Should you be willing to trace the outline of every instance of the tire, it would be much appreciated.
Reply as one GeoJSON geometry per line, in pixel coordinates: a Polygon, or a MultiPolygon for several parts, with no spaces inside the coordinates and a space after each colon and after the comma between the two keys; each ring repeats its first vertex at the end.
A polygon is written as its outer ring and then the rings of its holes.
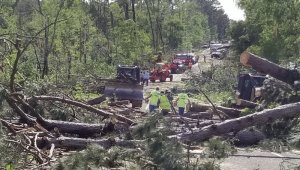
{"type": "Polygon", "coordinates": [[[142,106],[143,100],[133,100],[131,101],[132,107],[133,108],[141,108],[142,106]]]}
{"type": "Polygon", "coordinates": [[[173,75],[170,75],[169,78],[170,78],[170,82],[174,81],[173,80],[173,75]]]}
{"type": "Polygon", "coordinates": [[[167,79],[163,79],[161,76],[160,78],[160,82],[165,82],[166,80],[167,79]]]}
{"type": "Polygon", "coordinates": [[[150,82],[154,83],[156,81],[154,80],[150,80],[150,82]]]}

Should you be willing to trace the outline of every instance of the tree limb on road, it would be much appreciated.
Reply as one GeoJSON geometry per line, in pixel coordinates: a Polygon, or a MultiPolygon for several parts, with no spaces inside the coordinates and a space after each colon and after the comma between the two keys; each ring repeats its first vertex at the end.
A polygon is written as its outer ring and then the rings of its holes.
{"type": "Polygon", "coordinates": [[[49,96],[32,96],[34,97],[27,99],[29,100],[33,100],[50,101],[59,101],[63,103],[69,104],[75,106],[85,109],[89,111],[105,117],[114,117],[118,120],[129,124],[130,125],[134,123],[134,121],[125,117],[121,115],[115,114],[99,109],[96,108],[89,105],[85,104],[84,103],[72,100],[59,97],[49,96]]]}
{"type": "Polygon", "coordinates": [[[185,142],[194,141],[200,142],[217,135],[227,134],[226,133],[239,131],[246,128],[251,126],[265,124],[273,122],[275,120],[288,117],[296,117],[300,116],[300,102],[296,103],[290,104],[280,106],[273,109],[269,109],[256,113],[238,118],[224,121],[225,122],[217,123],[212,125],[206,126],[193,133],[182,133],[177,135],[169,136],[171,138],[176,138],[180,140],[185,142]]]}

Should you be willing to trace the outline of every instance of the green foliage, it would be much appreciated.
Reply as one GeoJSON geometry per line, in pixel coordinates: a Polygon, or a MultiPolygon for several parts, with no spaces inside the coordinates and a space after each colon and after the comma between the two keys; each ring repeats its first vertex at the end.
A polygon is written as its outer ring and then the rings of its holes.
{"type": "MultiPolygon", "coordinates": [[[[187,84],[188,87],[192,87],[200,89],[208,96],[209,96],[210,100],[215,103],[227,103],[229,98],[233,97],[233,88],[237,83],[236,77],[237,77],[238,72],[238,68],[235,66],[233,61],[229,60],[224,62],[224,65],[220,65],[212,66],[207,71],[203,71],[201,75],[199,74],[191,74],[192,78],[187,84]]],[[[207,100],[204,95],[200,94],[194,98],[201,100],[201,101],[205,101],[207,100]]]]}
{"type": "Polygon", "coordinates": [[[207,146],[208,144],[208,149],[204,152],[209,156],[207,157],[219,159],[228,157],[230,155],[237,151],[236,150],[230,142],[225,140],[221,140],[218,138],[213,138],[209,140],[207,146]]]}
{"type": "Polygon", "coordinates": [[[264,140],[259,142],[258,146],[262,149],[267,150],[272,152],[276,152],[280,153],[281,152],[285,152],[289,150],[290,150],[290,148],[286,143],[281,140],[275,139],[266,139],[264,140]]]}
{"type": "Polygon", "coordinates": [[[208,161],[203,163],[202,163],[197,166],[198,167],[194,169],[198,170],[221,170],[221,169],[220,165],[216,164],[215,161],[208,161]]]}
{"type": "Polygon", "coordinates": [[[298,40],[300,33],[298,28],[299,26],[299,11],[300,3],[297,1],[283,1],[279,0],[269,1],[265,1],[255,0],[251,1],[247,0],[239,0],[239,6],[245,10],[246,17],[246,21],[237,22],[232,24],[231,35],[235,42],[237,48],[239,52],[249,47],[252,52],[276,62],[283,60],[293,61],[294,59],[299,57],[299,49],[298,40]]]}
{"type": "Polygon", "coordinates": [[[245,108],[241,110],[241,115],[239,116],[244,116],[255,113],[257,111],[254,109],[249,108],[245,108]]]}
{"type": "Polygon", "coordinates": [[[97,168],[113,168],[120,167],[126,159],[130,159],[132,154],[134,154],[134,151],[130,150],[125,150],[121,148],[115,147],[113,147],[107,150],[100,147],[96,145],[92,145],[88,147],[85,151],[74,154],[62,163],[61,162],[56,165],[56,169],[71,170],[97,168]]]}
{"type": "Polygon", "coordinates": [[[21,166],[24,162],[29,161],[30,161],[30,155],[23,152],[23,150],[19,145],[15,145],[10,143],[4,140],[6,139],[5,134],[4,128],[0,123],[0,150],[1,148],[0,157],[0,165],[1,167],[5,167],[6,164],[11,161],[12,162],[12,166],[15,167],[21,166]]]}
{"type": "Polygon", "coordinates": [[[286,119],[278,120],[270,124],[268,124],[262,127],[262,132],[269,138],[285,139],[287,137],[293,132],[292,130],[299,124],[299,120],[296,118],[297,119],[288,118],[284,118],[286,119]]]}

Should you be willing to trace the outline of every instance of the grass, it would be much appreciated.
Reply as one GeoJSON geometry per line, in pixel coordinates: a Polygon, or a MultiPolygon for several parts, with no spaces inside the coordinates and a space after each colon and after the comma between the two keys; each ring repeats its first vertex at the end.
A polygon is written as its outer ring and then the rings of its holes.
{"type": "MultiPolygon", "coordinates": [[[[232,93],[230,92],[217,92],[212,91],[205,93],[214,104],[220,104],[227,103],[228,100],[232,98],[232,93]]],[[[203,94],[200,94],[193,97],[193,98],[197,100],[202,101],[206,103],[209,103],[203,94]]]]}

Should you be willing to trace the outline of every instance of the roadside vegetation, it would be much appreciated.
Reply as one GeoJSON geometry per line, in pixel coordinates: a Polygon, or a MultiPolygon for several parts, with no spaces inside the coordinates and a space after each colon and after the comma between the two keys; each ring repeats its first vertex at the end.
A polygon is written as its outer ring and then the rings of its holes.
{"type": "MultiPolygon", "coordinates": [[[[87,100],[98,97],[103,80],[115,77],[117,65],[138,65],[145,69],[150,69],[150,65],[154,63],[158,55],[162,53],[164,62],[170,60],[175,52],[181,51],[202,53],[202,46],[214,40],[222,41],[233,40],[231,49],[226,58],[219,60],[212,59],[208,62],[199,62],[201,73],[188,73],[191,78],[185,84],[185,89],[195,101],[229,107],[234,103],[238,75],[242,72],[254,72],[239,64],[239,54],[245,50],[249,50],[274,62],[295,67],[299,64],[300,33],[299,31],[300,5],[298,1],[276,1],[240,0],[236,2],[246,12],[246,21],[230,21],[217,0],[166,1],[118,0],[112,2],[107,0],[21,0],[1,0],[0,5],[0,164],[0,169],[9,163],[16,169],[30,169],[45,168],[61,170],[76,169],[108,169],[113,168],[136,169],[177,169],[220,170],[222,161],[237,151],[236,146],[240,146],[237,141],[236,132],[202,141],[184,142],[177,140],[174,135],[184,133],[199,127],[199,118],[189,126],[185,120],[162,116],[158,114],[148,115],[135,109],[112,110],[108,100],[92,108],[85,105],[87,100]],[[65,128],[66,133],[59,131],[57,127],[49,128],[51,123],[61,124],[62,121],[84,127],[97,126],[96,134],[84,134],[65,128]],[[75,145],[80,148],[49,146],[44,144],[52,140],[58,145],[63,145],[66,138],[79,139],[75,145]],[[95,140],[104,145],[89,144],[82,148],[83,143],[90,139],[95,140]],[[118,117],[120,112],[130,110],[128,117],[118,117]],[[119,119],[127,121],[133,120],[139,122],[128,126],[119,119]],[[37,125],[37,121],[47,124],[50,131],[37,125]],[[37,101],[45,96],[53,96],[50,101],[37,101]],[[117,146],[118,141],[125,142],[120,144],[128,147],[117,146]],[[192,153],[193,148],[201,153],[192,153]],[[93,110],[94,115],[86,110],[93,110]],[[38,100],[32,96],[40,96],[38,100]],[[85,110],[78,105],[89,109],[85,110]]],[[[268,124],[248,128],[246,132],[256,133],[264,138],[248,147],[278,152],[282,152],[300,148],[299,118],[285,118],[268,124]]],[[[299,91],[272,80],[266,85],[268,92],[263,100],[258,101],[259,107],[241,110],[241,117],[266,109],[271,109],[284,104],[299,102],[297,95],[299,91]]],[[[299,165],[288,165],[293,168],[299,169],[299,165]]],[[[214,112],[214,117],[219,116],[214,112]]]]}

